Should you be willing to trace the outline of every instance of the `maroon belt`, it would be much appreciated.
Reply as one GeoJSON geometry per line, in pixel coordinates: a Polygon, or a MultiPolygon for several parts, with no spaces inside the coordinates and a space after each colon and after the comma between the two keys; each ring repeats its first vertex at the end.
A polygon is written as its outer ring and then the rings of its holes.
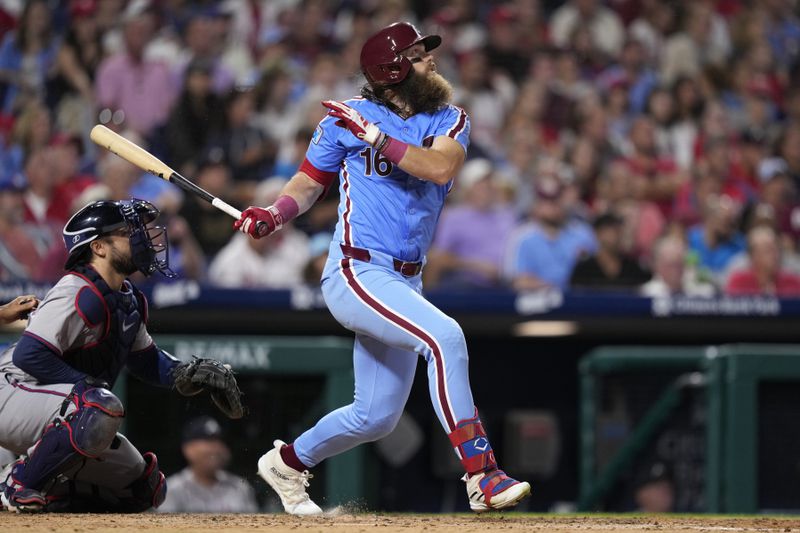
{"type": "MultiPolygon", "coordinates": [[[[417,275],[421,272],[422,266],[422,262],[408,262],[393,258],[393,264],[394,270],[406,277],[412,277],[417,275]]],[[[368,250],[343,244],[340,244],[342,252],[345,257],[365,262],[371,262],[371,256],[368,250]]]]}

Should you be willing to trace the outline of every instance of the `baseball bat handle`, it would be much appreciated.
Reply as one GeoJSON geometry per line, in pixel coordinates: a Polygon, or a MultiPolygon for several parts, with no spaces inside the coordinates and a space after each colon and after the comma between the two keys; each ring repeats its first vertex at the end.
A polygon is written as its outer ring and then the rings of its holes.
{"type": "Polygon", "coordinates": [[[228,214],[232,217],[237,219],[241,217],[241,211],[235,208],[219,198],[216,197],[178,173],[174,171],[168,176],[168,180],[186,192],[197,196],[210,203],[216,208],[228,214]]]}
{"type": "MultiPolygon", "coordinates": [[[[255,232],[257,236],[262,237],[266,235],[268,230],[268,227],[266,223],[262,221],[256,222],[255,232]]],[[[227,210],[221,207],[219,208],[233,216],[233,212],[237,213],[234,217],[238,219],[241,218],[241,212],[229,206],[226,206],[234,211],[232,212],[227,210]]]]}

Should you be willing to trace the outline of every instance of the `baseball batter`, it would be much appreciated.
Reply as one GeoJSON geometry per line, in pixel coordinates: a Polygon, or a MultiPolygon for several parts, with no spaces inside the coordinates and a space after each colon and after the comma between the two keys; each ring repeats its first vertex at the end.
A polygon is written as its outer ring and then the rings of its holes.
{"type": "Polygon", "coordinates": [[[319,123],[298,173],[289,181],[274,204],[265,208],[249,207],[234,226],[256,238],[278,230],[287,221],[310,208],[338,176],[341,196],[339,219],[322,280],[322,290],[329,310],[340,323],[355,333],[354,368],[356,386],[353,403],[330,413],[288,445],[279,440],[258,462],[259,473],[279,495],[286,511],[293,514],[316,514],[322,511],[306,494],[311,469],[325,459],[365,442],[377,440],[391,432],[401,415],[412,385],[418,354],[427,360],[431,400],[437,415],[463,465],[470,507],[476,511],[509,508],[531,493],[529,483],[516,481],[500,470],[473,402],[468,375],[468,357],[464,334],[457,323],[423,298],[421,291],[421,272],[446,195],[465,159],[470,126],[466,112],[450,104],[451,86],[437,73],[431,51],[442,42],[438,35],[421,36],[411,24],[397,23],[380,30],[363,44],[360,61],[367,82],[360,97],[343,102],[325,101],[328,116],[319,123]],[[267,231],[258,232],[259,221],[267,231]]]}
{"type": "MultiPolygon", "coordinates": [[[[215,361],[200,359],[184,364],[157,347],[146,330],[147,304],[143,295],[126,277],[139,270],[148,276],[157,271],[171,276],[167,262],[159,253],[167,247],[153,241],[158,210],[147,202],[136,200],[125,202],[100,201],[87,205],[70,219],[62,232],[69,254],[65,267],[67,272],[38,305],[19,341],[0,352],[0,446],[24,457],[6,467],[0,476],[0,502],[13,511],[92,511],[139,512],[160,505],[167,490],[154,453],[141,454],[118,430],[125,412],[122,403],[110,390],[124,366],[141,380],[163,387],[174,387],[183,394],[197,394],[202,388],[194,376],[214,372],[232,377],[232,372],[215,361]]],[[[211,387],[212,396],[221,392],[211,387]]]]}

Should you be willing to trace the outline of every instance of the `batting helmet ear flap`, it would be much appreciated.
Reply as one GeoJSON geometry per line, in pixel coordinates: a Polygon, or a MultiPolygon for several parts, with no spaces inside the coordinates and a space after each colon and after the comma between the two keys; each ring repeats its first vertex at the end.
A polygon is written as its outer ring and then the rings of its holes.
{"type": "Polygon", "coordinates": [[[385,63],[364,68],[364,73],[367,79],[371,83],[388,85],[398,83],[407,77],[412,65],[410,59],[399,54],[394,60],[389,63],[385,63]]]}

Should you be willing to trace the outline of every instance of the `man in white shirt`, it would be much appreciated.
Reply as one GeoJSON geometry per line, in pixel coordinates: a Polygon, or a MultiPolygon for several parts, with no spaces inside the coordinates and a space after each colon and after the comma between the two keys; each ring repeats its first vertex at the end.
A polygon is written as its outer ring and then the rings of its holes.
{"type": "Polygon", "coordinates": [[[612,10],[601,5],[598,0],[571,0],[554,11],[550,24],[552,37],[554,44],[561,48],[567,47],[576,27],[583,25],[588,25],[592,35],[594,45],[609,56],[616,57],[621,49],[625,36],[625,31],[620,17],[612,10]]]}
{"type": "Polygon", "coordinates": [[[207,416],[202,416],[190,421],[184,429],[182,451],[188,465],[185,469],[167,478],[167,495],[163,504],[158,508],[159,513],[256,513],[258,508],[251,485],[244,479],[223,470],[230,459],[231,452],[223,440],[222,429],[217,421],[207,416]]]}
{"type": "MultiPolygon", "coordinates": [[[[258,288],[285,289],[294,287],[303,283],[303,270],[310,259],[309,240],[306,235],[293,227],[291,223],[285,223],[283,230],[270,239],[252,239],[241,233],[236,233],[213,260],[209,269],[209,279],[212,284],[228,288],[258,288]]],[[[286,180],[279,178],[271,178],[258,185],[255,195],[255,205],[269,205],[276,200],[286,180]]]]}

